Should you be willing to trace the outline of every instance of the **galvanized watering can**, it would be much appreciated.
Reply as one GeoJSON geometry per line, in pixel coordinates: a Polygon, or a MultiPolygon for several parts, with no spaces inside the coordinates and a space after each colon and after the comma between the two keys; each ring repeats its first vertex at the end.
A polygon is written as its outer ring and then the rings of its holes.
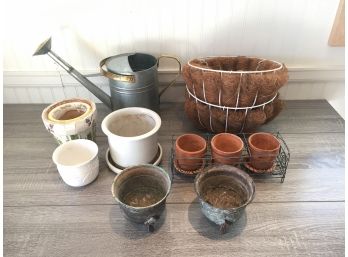
{"type": "Polygon", "coordinates": [[[73,77],[78,81],[112,110],[128,107],[143,107],[159,112],[160,97],[166,89],[173,85],[180,74],[181,70],[181,63],[176,57],[164,55],[160,56],[158,59],[149,54],[141,53],[130,53],[117,55],[106,58],[100,62],[101,73],[109,79],[111,97],[95,85],[88,79],[51,50],[51,37],[39,46],[34,55],[40,55],[47,54],[73,77]],[[163,89],[159,93],[158,84],[157,70],[160,58],[170,58],[177,61],[179,68],[176,77],[163,89]]]}

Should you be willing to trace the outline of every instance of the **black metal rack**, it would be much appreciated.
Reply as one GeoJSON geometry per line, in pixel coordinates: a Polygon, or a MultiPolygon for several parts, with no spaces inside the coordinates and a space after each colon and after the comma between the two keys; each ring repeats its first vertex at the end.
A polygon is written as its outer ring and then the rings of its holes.
{"type": "MultiPolygon", "coordinates": [[[[250,133],[239,133],[235,135],[239,136],[243,140],[244,146],[241,157],[234,160],[236,166],[247,172],[250,175],[255,178],[262,179],[276,178],[280,178],[282,184],[285,178],[288,165],[290,158],[290,151],[285,141],[279,132],[275,133],[271,133],[279,140],[280,144],[280,150],[278,155],[275,161],[274,168],[269,171],[259,171],[255,172],[248,168],[248,164],[250,161],[250,151],[247,138],[252,134],[250,133]]],[[[206,167],[214,163],[212,158],[210,142],[214,134],[207,133],[199,135],[206,139],[207,143],[207,151],[203,158],[196,159],[201,162],[204,161],[203,167],[206,167]]],[[[172,135],[171,153],[170,160],[170,166],[172,174],[176,173],[181,175],[190,176],[194,176],[197,174],[188,175],[181,172],[176,168],[175,161],[177,159],[175,155],[175,146],[176,138],[180,135],[172,135]]],[[[267,157],[267,155],[264,156],[267,157]]]]}

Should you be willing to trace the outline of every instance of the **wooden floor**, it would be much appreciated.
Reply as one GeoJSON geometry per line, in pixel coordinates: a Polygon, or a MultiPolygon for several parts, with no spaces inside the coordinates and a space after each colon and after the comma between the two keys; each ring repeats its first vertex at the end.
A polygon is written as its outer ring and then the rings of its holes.
{"type": "MultiPolygon", "coordinates": [[[[244,215],[226,235],[220,235],[216,226],[212,224],[201,214],[191,180],[175,176],[172,190],[167,202],[167,206],[160,225],[154,233],[150,234],[141,226],[133,224],[125,220],[111,195],[110,188],[115,174],[106,167],[104,154],[107,148],[107,141],[100,128],[101,121],[109,111],[102,105],[98,105],[98,132],[97,142],[99,146],[100,172],[96,181],[86,187],[77,189],[67,186],[61,179],[52,161],[51,156],[56,144],[41,122],[41,112],[45,105],[4,105],[4,254],[9,257],[22,256],[75,256],[201,256],[344,256],[344,122],[326,101],[288,101],[286,109],[271,123],[262,127],[264,131],[280,131],[290,148],[291,158],[286,178],[282,185],[279,179],[256,181],[256,195],[253,203],[248,206],[244,215]]],[[[171,143],[171,135],[195,131],[191,123],[183,114],[183,103],[161,103],[162,127],[160,131],[160,142],[164,149],[163,166],[167,168],[171,143]]]]}

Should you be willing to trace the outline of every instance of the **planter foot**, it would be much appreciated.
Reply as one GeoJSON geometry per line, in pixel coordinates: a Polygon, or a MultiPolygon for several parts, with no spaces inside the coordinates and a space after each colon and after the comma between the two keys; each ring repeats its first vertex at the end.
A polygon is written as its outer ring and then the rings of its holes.
{"type": "Polygon", "coordinates": [[[147,219],[144,223],[144,225],[146,225],[148,229],[148,232],[154,232],[155,228],[154,226],[156,222],[159,218],[160,217],[156,215],[156,216],[151,217],[147,219]]]}
{"type": "Polygon", "coordinates": [[[227,233],[229,227],[232,223],[232,222],[225,220],[225,224],[224,222],[221,226],[220,224],[220,230],[219,228],[220,234],[224,234],[227,233]]]}

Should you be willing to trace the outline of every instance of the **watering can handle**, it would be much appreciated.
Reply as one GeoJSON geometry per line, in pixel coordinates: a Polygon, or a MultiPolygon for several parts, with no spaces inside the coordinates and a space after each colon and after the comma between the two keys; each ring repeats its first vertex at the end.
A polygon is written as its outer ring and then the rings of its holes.
{"type": "Polygon", "coordinates": [[[106,77],[110,79],[111,79],[119,81],[134,83],[135,81],[135,76],[133,75],[128,75],[120,74],[108,71],[105,66],[106,61],[110,60],[108,59],[115,57],[113,56],[109,57],[108,57],[102,60],[99,65],[101,70],[101,73],[106,77]]]}
{"type": "Polygon", "coordinates": [[[178,72],[175,77],[165,88],[160,91],[159,96],[160,98],[161,96],[168,88],[174,84],[179,77],[181,73],[181,64],[180,60],[176,57],[168,55],[160,55],[162,56],[158,57],[157,62],[157,67],[159,66],[159,62],[161,58],[166,58],[173,59],[178,62],[179,67],[178,72]]]}

